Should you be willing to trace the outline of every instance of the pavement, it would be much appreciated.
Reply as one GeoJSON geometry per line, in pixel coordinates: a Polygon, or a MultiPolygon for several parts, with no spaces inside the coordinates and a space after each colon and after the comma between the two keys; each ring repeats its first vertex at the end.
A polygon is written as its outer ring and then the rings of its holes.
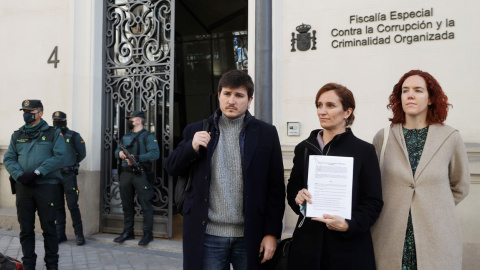
{"type": "MultiPolygon", "coordinates": [[[[117,244],[112,241],[117,235],[112,234],[96,234],[86,238],[86,244],[82,246],[76,246],[74,237],[68,237],[68,241],[64,242],[59,245],[59,270],[87,270],[125,270],[129,269],[156,270],[178,270],[183,269],[183,264],[182,245],[181,241],[170,240],[157,238],[146,247],[142,247],[138,246],[139,237],[133,240],[129,240],[122,244],[117,244]]],[[[17,259],[21,261],[22,254],[21,247],[19,240],[19,231],[0,229],[0,252],[6,255],[17,259]]],[[[36,270],[46,270],[43,260],[44,255],[43,238],[40,234],[36,234],[36,243],[37,265],[36,270]]]]}

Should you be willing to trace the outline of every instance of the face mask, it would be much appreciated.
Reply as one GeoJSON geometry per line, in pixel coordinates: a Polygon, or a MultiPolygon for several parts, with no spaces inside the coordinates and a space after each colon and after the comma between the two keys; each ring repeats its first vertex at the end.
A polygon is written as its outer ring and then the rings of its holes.
{"type": "Polygon", "coordinates": [[[25,112],[23,115],[25,123],[29,124],[30,123],[34,122],[35,120],[35,115],[36,115],[35,113],[31,113],[25,112]]]}
{"type": "Polygon", "coordinates": [[[66,120],[64,121],[53,121],[53,126],[56,128],[63,128],[67,127],[67,122],[66,120]]]}
{"type": "Polygon", "coordinates": [[[128,122],[127,120],[127,126],[129,129],[133,129],[134,128],[133,121],[129,120],[128,122]]]}

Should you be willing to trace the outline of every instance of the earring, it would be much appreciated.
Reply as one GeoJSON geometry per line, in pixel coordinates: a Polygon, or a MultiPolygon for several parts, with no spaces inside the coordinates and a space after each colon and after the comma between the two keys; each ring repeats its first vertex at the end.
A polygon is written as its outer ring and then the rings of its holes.
{"type": "Polygon", "coordinates": [[[347,117],[345,120],[345,125],[348,126],[348,122],[349,122],[347,117]]]}

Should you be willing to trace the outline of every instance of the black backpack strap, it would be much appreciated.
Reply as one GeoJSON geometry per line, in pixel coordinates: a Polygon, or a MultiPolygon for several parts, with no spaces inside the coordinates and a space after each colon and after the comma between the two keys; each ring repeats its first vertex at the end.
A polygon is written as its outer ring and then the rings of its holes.
{"type": "Polygon", "coordinates": [[[37,135],[33,136],[35,137],[31,137],[27,136],[24,130],[19,130],[15,131],[13,135],[13,139],[15,143],[19,143],[21,141],[23,142],[31,140],[37,138],[41,141],[44,141],[53,142],[55,137],[55,130],[53,127],[49,127],[48,129],[42,132],[42,136],[38,138],[38,135],[41,132],[36,132],[37,135]]]}
{"type": "Polygon", "coordinates": [[[66,140],[69,139],[73,140],[71,141],[74,142],[75,142],[75,140],[77,136],[78,133],[72,130],[68,130],[64,136],[66,140]]]}
{"type": "MultiPolygon", "coordinates": [[[[139,139],[140,135],[147,131],[144,129],[138,133],[137,134],[132,140],[130,144],[127,146],[126,147],[127,149],[132,148],[136,141],[137,143],[138,141],[138,137],[139,139]]],[[[135,155],[137,155],[138,156],[140,152],[140,147],[138,142],[137,145],[135,155]]]]}
{"type": "Polygon", "coordinates": [[[41,139],[42,141],[46,141],[53,142],[55,137],[55,130],[56,132],[55,128],[50,126],[47,130],[46,129],[43,136],[47,137],[44,139],[46,140],[41,139]]]}
{"type": "Polygon", "coordinates": [[[28,138],[28,137],[25,132],[26,131],[19,131],[18,136],[16,140],[20,140],[25,138],[28,139],[34,139],[34,138],[38,139],[39,142],[53,142],[55,138],[55,135],[56,131],[54,127],[49,126],[49,128],[38,133],[42,135],[40,137],[36,136],[33,138],[28,138]]]}
{"type": "Polygon", "coordinates": [[[21,135],[21,131],[19,130],[17,130],[13,132],[13,136],[12,139],[14,143],[16,143],[18,139],[19,139],[21,135]]]}
{"type": "Polygon", "coordinates": [[[137,134],[132,140],[130,144],[125,148],[129,148],[133,146],[136,141],[138,141],[139,136],[145,132],[147,131],[144,129],[142,129],[142,131],[138,133],[137,134]]]}
{"type": "Polygon", "coordinates": [[[205,131],[209,132],[210,127],[210,123],[208,123],[208,119],[203,119],[203,126],[202,130],[205,131]]]}
{"type": "MultiPolygon", "coordinates": [[[[148,162],[141,163],[144,167],[146,171],[151,171],[152,163],[151,161],[146,161],[148,162]]],[[[150,135],[153,133],[149,133],[147,134],[143,137],[143,142],[146,147],[147,144],[147,140],[149,136],[150,135]]],[[[137,150],[138,148],[138,143],[137,145],[137,150]]],[[[144,131],[146,131],[145,129],[144,131]]]]}
{"type": "Polygon", "coordinates": [[[153,133],[150,133],[148,134],[143,137],[143,141],[145,145],[147,144],[147,140],[149,135],[153,133]]]}
{"type": "Polygon", "coordinates": [[[72,141],[75,142],[76,138],[78,134],[79,133],[75,132],[74,133],[72,136],[72,141]]]}

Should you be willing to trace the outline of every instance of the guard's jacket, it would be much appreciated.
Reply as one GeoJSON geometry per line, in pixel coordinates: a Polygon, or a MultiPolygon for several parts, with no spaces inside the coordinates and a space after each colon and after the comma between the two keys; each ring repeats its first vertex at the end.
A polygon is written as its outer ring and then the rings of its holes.
{"type": "Polygon", "coordinates": [[[43,124],[39,130],[40,134],[34,138],[29,138],[25,131],[25,126],[23,126],[12,134],[11,140],[7,151],[4,156],[4,165],[11,176],[16,180],[21,174],[33,172],[36,168],[41,172],[42,176],[36,180],[36,184],[58,184],[62,178],[60,170],[64,165],[63,160],[65,156],[66,147],[63,135],[60,130],[56,130],[45,122],[43,124]]]}
{"type": "Polygon", "coordinates": [[[64,167],[72,167],[81,162],[86,156],[86,149],[84,141],[80,134],[67,128],[62,130],[66,144],[66,155],[64,159],[64,167]]]}
{"type": "MultiPolygon", "coordinates": [[[[135,156],[138,162],[145,166],[151,161],[157,160],[160,156],[160,152],[159,148],[158,143],[154,135],[148,132],[144,128],[136,133],[131,132],[126,134],[122,137],[122,143],[126,146],[128,151],[135,156]],[[130,147],[129,146],[135,138],[136,142],[130,147]],[[140,136],[136,137],[138,133],[140,136]]],[[[118,146],[115,152],[115,157],[120,160],[119,153],[122,150],[118,146]]],[[[122,167],[128,167],[128,164],[126,160],[122,160],[122,167]]]]}

